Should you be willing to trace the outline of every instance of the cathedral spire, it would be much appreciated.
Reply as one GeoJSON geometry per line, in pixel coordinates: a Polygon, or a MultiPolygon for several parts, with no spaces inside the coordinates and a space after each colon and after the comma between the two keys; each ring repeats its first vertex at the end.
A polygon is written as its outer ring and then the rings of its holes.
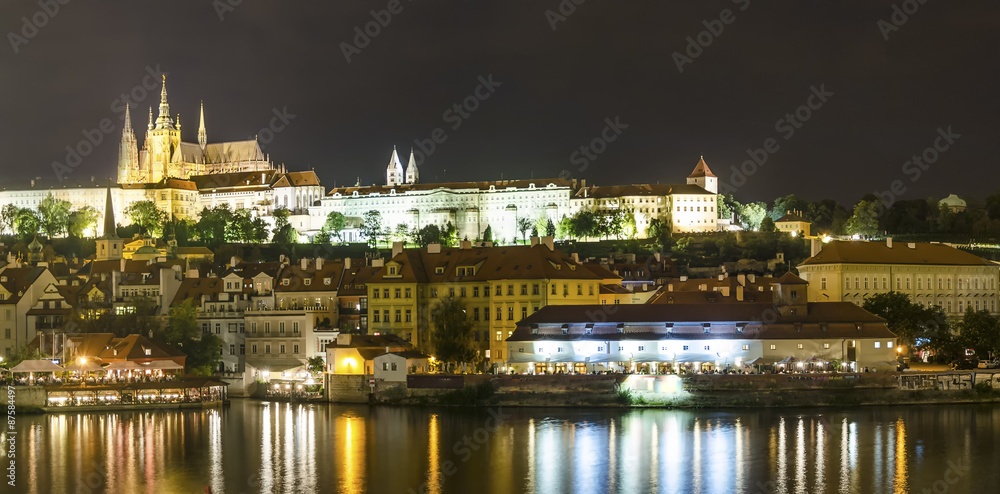
{"type": "Polygon", "coordinates": [[[163,74],[163,80],[161,92],[161,99],[159,107],[159,114],[156,123],[156,128],[164,128],[173,129],[173,122],[170,118],[169,113],[169,105],[167,101],[167,93],[165,79],[165,74],[163,74]]]}
{"type": "Polygon", "coordinates": [[[419,173],[415,159],[415,155],[411,146],[411,151],[408,164],[406,169],[405,176],[405,182],[409,184],[414,184],[418,183],[419,179],[419,173]]]}
{"type": "Polygon", "coordinates": [[[204,152],[207,144],[207,134],[205,124],[204,109],[204,105],[201,101],[200,116],[200,121],[198,133],[198,141],[201,148],[204,152]]]}
{"type": "Polygon", "coordinates": [[[153,120],[152,111],[151,107],[149,107],[148,122],[148,130],[153,130],[154,126],[153,120]]]}
{"type": "Polygon", "coordinates": [[[101,238],[111,240],[119,238],[116,231],[116,224],[114,214],[111,189],[110,184],[107,189],[106,205],[104,217],[104,234],[101,238]]]}
{"type": "Polygon", "coordinates": [[[395,145],[386,172],[386,185],[390,187],[404,183],[405,178],[404,173],[395,145]]]}
{"type": "Polygon", "coordinates": [[[123,138],[133,133],[132,125],[131,123],[130,108],[128,104],[126,104],[126,112],[124,117],[123,138]]]}

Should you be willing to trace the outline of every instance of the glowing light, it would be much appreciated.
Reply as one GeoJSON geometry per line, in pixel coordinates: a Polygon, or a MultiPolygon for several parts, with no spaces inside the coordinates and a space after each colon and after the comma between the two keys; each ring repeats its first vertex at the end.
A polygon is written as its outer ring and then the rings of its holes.
{"type": "Polygon", "coordinates": [[[352,366],[352,367],[356,365],[356,360],[353,358],[348,357],[344,359],[344,364],[348,366],[352,366]]]}

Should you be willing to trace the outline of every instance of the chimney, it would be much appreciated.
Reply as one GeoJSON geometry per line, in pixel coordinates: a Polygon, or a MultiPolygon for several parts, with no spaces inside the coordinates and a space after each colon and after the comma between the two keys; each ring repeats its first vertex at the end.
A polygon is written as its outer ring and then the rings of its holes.
{"type": "Polygon", "coordinates": [[[674,291],[674,287],[672,283],[669,283],[667,287],[668,288],[668,292],[672,292],[674,291]]]}
{"type": "Polygon", "coordinates": [[[383,267],[384,265],[384,260],[381,258],[375,258],[371,260],[371,266],[374,267],[383,267]]]}
{"type": "Polygon", "coordinates": [[[395,242],[393,242],[392,247],[392,256],[393,258],[402,253],[403,251],[403,242],[399,241],[395,242]]]}
{"type": "Polygon", "coordinates": [[[654,258],[657,263],[661,262],[661,254],[658,252],[656,252],[652,255],[654,255],[654,258]]]}
{"type": "Polygon", "coordinates": [[[303,258],[301,259],[300,260],[300,269],[304,271],[308,268],[308,260],[307,258],[303,258]]]}
{"type": "Polygon", "coordinates": [[[755,274],[752,273],[748,275],[748,279],[750,283],[755,283],[755,274]]]}
{"type": "Polygon", "coordinates": [[[439,243],[430,243],[432,244],[428,244],[427,249],[428,254],[439,254],[441,251],[441,244],[439,243]]]}
{"type": "Polygon", "coordinates": [[[739,285],[745,285],[747,280],[746,279],[746,275],[744,274],[738,274],[737,279],[739,285]]]}
{"type": "Polygon", "coordinates": [[[736,287],[736,300],[739,301],[743,301],[744,299],[744,288],[741,284],[736,287]]]}
{"type": "Polygon", "coordinates": [[[699,284],[699,291],[707,291],[707,284],[699,284]]]}
{"type": "Polygon", "coordinates": [[[231,256],[231,259],[229,265],[231,267],[235,267],[238,263],[238,257],[234,255],[235,256],[231,256]]]}
{"type": "Polygon", "coordinates": [[[725,275],[720,273],[718,276],[718,281],[724,281],[725,277],[725,275]]]}
{"type": "Polygon", "coordinates": [[[814,257],[820,253],[823,247],[823,241],[819,238],[811,238],[811,250],[810,257],[814,257]]]}
{"type": "Polygon", "coordinates": [[[537,236],[531,236],[530,239],[530,246],[535,246],[539,245],[539,237],[537,236]]]}
{"type": "Polygon", "coordinates": [[[544,236],[540,238],[540,242],[550,249],[550,251],[554,251],[554,238],[551,236],[544,236]]]}
{"type": "Polygon", "coordinates": [[[324,260],[322,257],[317,257],[315,260],[316,270],[318,271],[323,268],[324,260]]]}
{"type": "Polygon", "coordinates": [[[472,248],[472,242],[467,240],[464,240],[460,242],[460,248],[464,250],[467,250],[472,248]]]}
{"type": "Polygon", "coordinates": [[[580,264],[579,256],[578,253],[575,252],[571,254],[571,255],[573,262],[577,264],[580,264]]]}
{"type": "Polygon", "coordinates": [[[907,246],[910,249],[914,249],[916,248],[916,244],[914,243],[908,243],[907,246]]]}
{"type": "Polygon", "coordinates": [[[887,236],[889,237],[886,237],[886,246],[891,249],[893,245],[893,240],[891,236],[887,236]]]}
{"type": "Polygon", "coordinates": [[[121,258],[120,261],[120,271],[123,272],[125,271],[126,264],[126,260],[125,258],[121,258]]]}
{"type": "Polygon", "coordinates": [[[189,269],[187,272],[187,277],[190,278],[198,278],[199,276],[199,271],[196,269],[189,269]]]}
{"type": "Polygon", "coordinates": [[[351,264],[352,262],[350,257],[346,257],[344,260],[344,268],[345,270],[351,268],[351,264]]]}

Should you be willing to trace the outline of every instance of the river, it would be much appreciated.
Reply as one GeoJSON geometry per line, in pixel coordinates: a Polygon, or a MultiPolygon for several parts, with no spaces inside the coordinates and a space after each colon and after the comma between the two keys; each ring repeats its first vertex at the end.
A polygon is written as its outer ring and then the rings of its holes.
{"type": "Polygon", "coordinates": [[[467,410],[288,404],[236,399],[227,409],[203,411],[76,413],[15,416],[14,435],[0,434],[6,451],[10,437],[15,437],[16,486],[5,485],[3,492],[48,493],[107,492],[148,493],[202,493],[211,485],[213,494],[270,492],[483,493],[527,492],[548,493],[650,492],[753,493],[1000,492],[1000,406],[949,406],[733,411],[519,409],[467,410]]]}

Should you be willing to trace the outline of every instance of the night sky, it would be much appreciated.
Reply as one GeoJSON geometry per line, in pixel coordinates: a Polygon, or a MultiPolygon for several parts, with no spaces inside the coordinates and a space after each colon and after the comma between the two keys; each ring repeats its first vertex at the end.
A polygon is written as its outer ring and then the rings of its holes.
{"type": "Polygon", "coordinates": [[[1000,2],[928,0],[899,25],[892,24],[893,5],[911,10],[917,1],[780,1],[743,0],[712,2],[616,1],[451,1],[402,0],[386,26],[347,62],[343,50],[389,1],[258,2],[231,0],[193,2],[69,2],[49,19],[35,1],[3,2],[0,7],[5,43],[0,49],[0,170],[7,178],[54,178],[52,162],[65,162],[66,151],[105,118],[114,118],[114,129],[68,176],[74,180],[114,176],[121,129],[121,94],[133,92],[133,120],[141,146],[149,106],[158,106],[159,88],[141,89],[146,71],[165,71],[172,115],[181,114],[183,140],[196,143],[198,102],[205,102],[209,142],[250,138],[268,127],[276,109],[294,115],[263,149],[290,170],[316,169],[325,186],[382,183],[393,144],[404,160],[415,140],[427,140],[438,127],[446,138],[421,165],[422,182],[568,176],[599,184],[682,183],[702,154],[724,183],[769,137],[778,146],[734,194],[742,201],[769,200],[791,192],[810,200],[830,197],[849,204],[900,179],[905,200],[956,193],[982,197],[997,189],[1000,2]],[[958,135],[926,170],[903,166],[912,155],[922,153],[948,125],[958,135]],[[813,86],[833,94],[789,135],[789,123],[777,122],[809,101],[813,86]],[[603,134],[606,118],[627,125],[587,164],[574,152],[603,134]],[[679,71],[674,55],[721,17],[719,36],[700,35],[708,44],[679,71]],[[46,21],[24,44],[22,15],[46,21]],[[483,100],[475,99],[477,84],[490,77],[500,84],[483,100]],[[460,121],[452,106],[467,99],[477,108],[460,121]]]}

